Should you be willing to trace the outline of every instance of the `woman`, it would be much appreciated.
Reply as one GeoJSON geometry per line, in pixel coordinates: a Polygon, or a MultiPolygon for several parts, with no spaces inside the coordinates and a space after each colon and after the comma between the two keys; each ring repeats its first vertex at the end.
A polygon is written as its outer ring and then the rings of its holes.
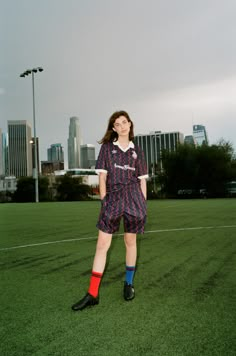
{"type": "Polygon", "coordinates": [[[136,236],[137,233],[143,233],[146,219],[146,187],[147,169],[143,151],[133,143],[134,136],[133,127],[133,123],[128,114],[124,111],[117,111],[110,117],[105,135],[100,142],[102,144],[96,165],[96,171],[99,175],[99,182],[100,196],[102,204],[97,227],[99,230],[97,243],[88,293],[77,303],[72,306],[73,311],[83,310],[86,307],[95,305],[99,303],[99,288],[105,267],[107,254],[109,248],[111,244],[112,234],[119,230],[120,222],[123,217],[124,224],[124,239],[126,250],[126,278],[123,292],[125,301],[132,300],[135,296],[133,280],[135,270],[137,253],[136,236]]]}

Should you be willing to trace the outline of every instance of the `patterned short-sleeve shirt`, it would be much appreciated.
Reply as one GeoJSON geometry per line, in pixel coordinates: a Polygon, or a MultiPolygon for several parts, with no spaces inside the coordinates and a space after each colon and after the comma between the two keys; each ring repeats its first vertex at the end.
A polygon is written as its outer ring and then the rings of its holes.
{"type": "Polygon", "coordinates": [[[139,146],[134,145],[133,142],[130,142],[126,150],[122,149],[118,141],[116,142],[110,142],[102,145],[99,154],[96,164],[96,169],[97,173],[102,172],[107,173],[107,179],[106,183],[108,192],[119,190],[123,185],[126,185],[138,183],[139,179],[146,178],[148,177],[147,171],[147,167],[144,155],[144,153],[139,146]]]}

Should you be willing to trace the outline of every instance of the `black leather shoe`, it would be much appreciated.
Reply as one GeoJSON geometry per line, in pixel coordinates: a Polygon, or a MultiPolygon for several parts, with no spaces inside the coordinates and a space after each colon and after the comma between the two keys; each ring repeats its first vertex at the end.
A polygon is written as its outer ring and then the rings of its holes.
{"type": "Polygon", "coordinates": [[[124,298],[126,301],[130,301],[130,300],[134,299],[135,295],[134,286],[132,284],[128,284],[126,281],[124,284],[124,298]]]}
{"type": "Polygon", "coordinates": [[[84,309],[84,308],[93,306],[97,304],[99,304],[99,297],[94,297],[88,293],[87,293],[84,298],[83,298],[78,302],[71,306],[73,311],[78,311],[84,309]]]}

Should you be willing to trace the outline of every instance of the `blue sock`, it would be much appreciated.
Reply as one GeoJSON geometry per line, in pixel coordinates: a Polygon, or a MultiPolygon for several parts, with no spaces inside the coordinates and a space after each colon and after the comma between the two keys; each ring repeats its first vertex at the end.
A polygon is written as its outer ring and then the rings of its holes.
{"type": "Polygon", "coordinates": [[[133,284],[133,279],[135,271],[135,266],[126,266],[126,282],[129,284],[133,284]]]}

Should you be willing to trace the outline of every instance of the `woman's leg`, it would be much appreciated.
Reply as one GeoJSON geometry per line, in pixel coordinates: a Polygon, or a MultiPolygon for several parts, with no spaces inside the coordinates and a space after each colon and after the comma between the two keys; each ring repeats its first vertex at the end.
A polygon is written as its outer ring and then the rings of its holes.
{"type": "Polygon", "coordinates": [[[137,253],[136,234],[134,233],[125,233],[124,236],[124,240],[126,248],[126,265],[129,266],[135,266],[136,264],[137,253]]]}
{"type": "Polygon", "coordinates": [[[98,238],[97,242],[95,255],[94,257],[93,266],[92,270],[97,272],[99,273],[103,273],[105,268],[107,253],[111,244],[112,234],[109,234],[99,230],[98,238]]]}
{"type": "Polygon", "coordinates": [[[137,254],[136,234],[134,233],[125,233],[124,236],[124,240],[126,248],[126,275],[124,287],[124,299],[127,301],[131,300],[135,297],[135,293],[133,285],[133,279],[135,271],[135,269],[137,254]]]}
{"type": "Polygon", "coordinates": [[[92,274],[90,279],[90,283],[88,291],[88,293],[94,297],[97,297],[99,293],[99,289],[101,281],[105,267],[107,255],[108,250],[111,244],[111,240],[112,236],[111,234],[108,234],[99,230],[98,238],[96,248],[92,270],[92,274]]]}
{"type": "Polygon", "coordinates": [[[83,298],[72,306],[72,310],[77,311],[81,310],[87,307],[95,305],[99,303],[99,289],[106,262],[107,252],[111,244],[112,234],[108,234],[103,232],[99,230],[98,238],[96,248],[96,252],[94,258],[92,273],[90,280],[90,283],[88,291],[84,298],[83,298]]]}

